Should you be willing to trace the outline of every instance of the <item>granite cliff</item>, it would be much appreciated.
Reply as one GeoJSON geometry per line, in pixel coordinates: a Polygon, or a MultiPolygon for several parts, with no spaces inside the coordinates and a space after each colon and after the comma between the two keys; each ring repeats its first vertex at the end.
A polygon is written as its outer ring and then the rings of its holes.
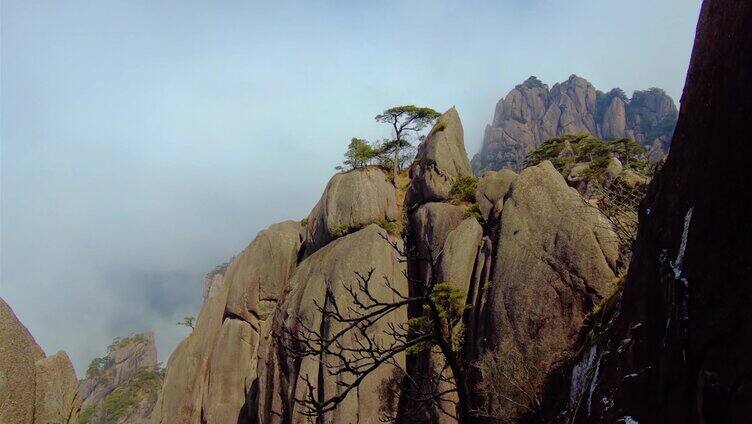
{"type": "Polygon", "coordinates": [[[535,77],[531,77],[516,87],[497,103],[492,123],[486,126],[482,147],[472,160],[473,170],[478,176],[487,170],[496,170],[507,168],[518,171],[523,167],[526,154],[538,146],[546,139],[566,133],[586,133],[605,139],[631,138],[647,148],[650,159],[657,162],[668,150],[677,115],[677,110],[673,100],[661,89],[653,88],[643,91],[635,91],[630,99],[621,89],[616,88],[606,92],[599,91],[589,81],[572,74],[566,81],[555,84],[550,88],[535,77]]]}

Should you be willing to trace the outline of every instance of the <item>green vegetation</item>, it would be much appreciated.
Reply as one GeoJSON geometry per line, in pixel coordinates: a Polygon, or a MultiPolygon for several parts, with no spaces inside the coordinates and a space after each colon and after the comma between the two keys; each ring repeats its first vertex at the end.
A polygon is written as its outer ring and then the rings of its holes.
{"type": "Polygon", "coordinates": [[[475,194],[478,182],[478,178],[473,176],[460,176],[455,180],[450,189],[450,195],[451,199],[460,202],[476,202],[475,194]]]}
{"type": "Polygon", "coordinates": [[[339,237],[343,236],[349,233],[351,229],[348,225],[340,223],[338,223],[331,228],[331,231],[334,236],[339,237]]]}
{"type": "Polygon", "coordinates": [[[308,224],[308,217],[301,219],[300,221],[300,225],[304,227],[306,227],[308,224]]]}
{"type": "Polygon", "coordinates": [[[108,355],[104,357],[95,357],[90,363],[87,369],[86,374],[86,378],[94,378],[103,376],[106,372],[112,365],[113,361],[108,355]]]}
{"type": "Polygon", "coordinates": [[[380,227],[392,235],[397,235],[397,227],[398,227],[396,223],[385,219],[380,219],[375,222],[379,227],[380,227]]]}
{"type": "Polygon", "coordinates": [[[195,317],[191,316],[185,316],[182,320],[176,324],[179,325],[191,328],[192,330],[194,329],[195,321],[195,317]]]}
{"type": "MultiPolygon", "coordinates": [[[[371,163],[380,153],[377,148],[374,148],[367,140],[356,138],[352,138],[345,154],[345,159],[342,163],[349,169],[355,169],[363,167],[371,163]]],[[[338,169],[344,169],[346,168],[339,166],[338,169]]]]}
{"type": "Polygon", "coordinates": [[[529,153],[525,162],[526,167],[536,165],[546,160],[551,161],[555,168],[566,175],[576,163],[590,163],[585,175],[588,179],[598,177],[603,174],[612,157],[618,158],[622,163],[625,169],[629,169],[643,176],[647,176],[649,172],[649,166],[647,162],[642,156],[644,152],[644,148],[633,140],[625,138],[609,141],[601,140],[584,133],[578,134],[565,134],[548,139],[537,148],[529,153]]]}
{"type": "Polygon", "coordinates": [[[464,218],[473,217],[480,223],[484,223],[484,219],[481,212],[478,204],[476,203],[471,204],[473,205],[468,206],[464,213],[464,218]]]}
{"type": "Polygon", "coordinates": [[[95,405],[91,404],[82,409],[79,415],[79,421],[78,419],[79,424],[90,424],[95,412],[95,405]]]}
{"type": "Polygon", "coordinates": [[[158,393],[161,387],[163,379],[163,373],[161,369],[147,368],[141,368],[132,376],[123,382],[106,397],[104,403],[104,410],[107,423],[116,423],[121,418],[131,413],[144,400],[152,404],[156,402],[158,393]]]}
{"type": "Polygon", "coordinates": [[[108,347],[108,353],[111,353],[119,349],[127,346],[131,344],[141,343],[146,342],[146,336],[143,334],[137,333],[139,334],[132,334],[129,336],[124,338],[116,337],[113,341],[108,347]]]}

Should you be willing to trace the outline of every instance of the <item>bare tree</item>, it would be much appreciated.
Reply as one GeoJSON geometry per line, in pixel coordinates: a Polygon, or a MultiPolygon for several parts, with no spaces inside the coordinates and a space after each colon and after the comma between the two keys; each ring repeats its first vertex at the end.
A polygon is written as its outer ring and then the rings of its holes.
{"type": "MultiPolygon", "coordinates": [[[[304,397],[294,399],[302,408],[302,413],[321,421],[324,414],[333,410],[374,371],[383,366],[394,367],[396,380],[403,380],[384,385],[385,398],[410,403],[417,406],[410,411],[398,412],[401,421],[422,421],[420,410],[425,411],[433,408],[462,422],[469,422],[469,393],[466,375],[466,367],[461,355],[462,336],[458,334],[464,309],[464,296],[450,283],[412,280],[405,274],[413,289],[409,294],[400,292],[386,276],[381,279],[374,278],[374,268],[364,273],[356,272],[354,282],[343,284],[347,294],[347,306],[333,295],[332,282],[328,280],[323,304],[314,300],[315,308],[326,324],[317,329],[297,319],[297,332],[283,325],[280,335],[285,355],[294,360],[310,357],[318,360],[323,370],[342,389],[335,395],[327,398],[306,374],[301,378],[306,390],[304,397]],[[397,359],[403,354],[412,355],[436,354],[438,363],[426,370],[407,372],[397,359]],[[374,331],[376,323],[398,311],[408,309],[422,312],[405,322],[386,322],[385,331],[374,331]],[[393,295],[391,300],[386,301],[374,295],[375,284],[384,285],[393,295]]],[[[382,236],[395,249],[401,262],[419,261],[426,264],[432,274],[436,263],[437,252],[430,251],[427,256],[421,257],[405,250],[397,243],[382,236]]],[[[382,421],[393,421],[399,418],[389,411],[383,411],[382,421]]]]}

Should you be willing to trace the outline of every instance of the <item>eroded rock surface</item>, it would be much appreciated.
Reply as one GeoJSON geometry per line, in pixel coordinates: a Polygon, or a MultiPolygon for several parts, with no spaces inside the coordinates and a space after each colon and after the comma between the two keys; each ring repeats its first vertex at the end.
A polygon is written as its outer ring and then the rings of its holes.
{"type": "MultiPolygon", "coordinates": [[[[523,378],[521,383],[534,395],[539,392],[548,373],[560,357],[570,351],[577,338],[580,326],[589,310],[608,293],[615,279],[615,269],[618,256],[617,239],[604,218],[565,183],[564,179],[549,162],[524,169],[512,184],[501,213],[493,270],[490,280],[488,298],[481,317],[480,344],[482,348],[504,353],[511,362],[506,367],[534,367],[537,371],[523,378]]],[[[503,406],[504,419],[514,420],[526,411],[510,402],[503,406]]],[[[498,389],[513,398],[517,395],[511,382],[498,389]]]]}
{"type": "Polygon", "coordinates": [[[312,253],[336,238],[357,230],[380,220],[395,221],[399,215],[394,186],[387,180],[387,176],[384,171],[376,167],[366,167],[346,172],[335,174],[329,182],[321,198],[309,215],[307,225],[306,256],[312,253]]]}
{"type": "Polygon", "coordinates": [[[429,133],[425,141],[420,144],[415,160],[409,171],[411,179],[405,199],[405,204],[408,209],[413,209],[423,203],[448,200],[452,185],[458,177],[471,175],[472,173],[464,144],[464,135],[462,125],[458,114],[455,108],[451,108],[437,119],[436,123],[429,133]]]}
{"type": "Polygon", "coordinates": [[[0,297],[0,423],[17,424],[42,424],[55,423],[70,424],[77,423],[80,404],[75,371],[66,353],[61,351],[54,355],[47,357],[26,328],[17,318],[8,304],[0,297]]]}
{"type": "Polygon", "coordinates": [[[516,171],[523,168],[526,155],[548,138],[567,133],[588,133],[603,139],[630,138],[645,146],[654,144],[664,152],[668,151],[669,143],[676,121],[677,110],[672,99],[662,90],[655,88],[643,91],[635,91],[630,99],[618,88],[605,93],[598,91],[585,79],[572,74],[567,81],[555,84],[551,89],[533,76],[516,87],[497,103],[493,123],[486,127],[481,150],[472,160],[474,174],[481,175],[484,171],[508,168],[516,171]]]}

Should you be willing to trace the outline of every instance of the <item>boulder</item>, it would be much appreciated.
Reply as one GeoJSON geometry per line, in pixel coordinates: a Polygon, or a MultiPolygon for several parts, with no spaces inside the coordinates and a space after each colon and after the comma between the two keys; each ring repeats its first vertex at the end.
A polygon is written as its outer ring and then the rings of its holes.
{"type": "MultiPolygon", "coordinates": [[[[407,293],[407,281],[403,273],[405,265],[399,262],[397,251],[383,238],[388,237],[387,233],[376,225],[372,225],[334,241],[302,261],[289,281],[290,290],[274,319],[292,334],[303,335],[303,326],[316,329],[324,328],[331,334],[342,329],[344,324],[329,320],[323,328],[322,316],[315,304],[323,305],[327,286],[329,286],[342,311],[350,315],[349,307],[360,310],[352,301],[345,288],[355,283],[356,272],[367,273],[370,269],[374,269],[370,290],[377,299],[392,301],[395,295],[383,282],[386,277],[399,292],[407,293]]],[[[281,356],[286,351],[278,346],[274,350],[278,360],[259,361],[259,372],[266,384],[259,384],[258,398],[264,401],[259,404],[268,405],[275,417],[272,422],[289,419],[292,423],[305,423],[308,418],[303,413],[299,404],[292,410],[285,410],[295,398],[305,398],[307,389],[303,378],[308,378],[314,389],[326,398],[341,394],[344,388],[337,383],[340,378],[351,379],[351,375],[333,376],[321,368],[322,361],[335,361],[333,357],[317,358],[305,357],[300,360],[281,356]],[[280,382],[282,386],[272,386],[272,382],[280,382]],[[276,407],[283,408],[277,412],[276,407]]],[[[347,423],[377,421],[381,415],[382,399],[381,391],[383,385],[392,382],[394,378],[393,367],[384,365],[369,375],[358,388],[349,394],[335,411],[327,413],[323,420],[333,423],[347,423]]],[[[407,312],[399,309],[369,328],[369,333],[383,334],[382,342],[389,344],[390,337],[386,333],[388,323],[406,322],[407,312]]],[[[269,340],[278,344],[292,343],[285,338],[274,337],[269,340]]],[[[355,347],[351,337],[345,337],[342,343],[347,347],[355,347]]],[[[404,355],[400,354],[396,359],[404,365],[404,355]]],[[[270,414],[265,408],[259,408],[259,414],[270,414]]]]}
{"type": "Polygon", "coordinates": [[[259,325],[257,321],[266,319],[274,308],[282,289],[297,265],[298,252],[301,246],[303,229],[299,223],[294,221],[286,221],[273,225],[259,233],[243,252],[234,259],[226,272],[226,282],[229,291],[226,308],[227,312],[248,322],[257,330],[259,325]]]}
{"type": "MultiPolygon", "coordinates": [[[[481,346],[506,355],[511,362],[505,365],[519,369],[532,366],[535,370],[519,382],[536,395],[540,394],[541,386],[557,360],[573,347],[585,315],[611,290],[618,256],[617,239],[606,220],[565,183],[564,179],[548,160],[523,170],[513,183],[501,212],[493,269],[482,322],[479,342],[481,346]]],[[[503,405],[505,419],[515,421],[524,411],[510,402],[503,405]]],[[[505,396],[515,397],[515,391],[510,382],[499,388],[505,396]]]]}
{"type": "Polygon", "coordinates": [[[462,292],[466,299],[470,288],[475,268],[476,257],[482,241],[483,233],[482,227],[473,216],[465,219],[455,228],[447,234],[439,261],[437,276],[438,281],[451,283],[462,292]]]}
{"type": "Polygon", "coordinates": [[[36,361],[36,385],[34,407],[34,422],[42,424],[53,423],[68,423],[73,424],[78,422],[78,414],[81,404],[78,389],[78,382],[74,368],[67,354],[63,351],[58,351],[56,354],[36,361]]]}
{"type": "Polygon", "coordinates": [[[623,174],[624,168],[620,160],[615,157],[611,157],[601,177],[601,180],[604,186],[606,187],[610,186],[613,181],[617,178],[623,174]]]}
{"type": "Polygon", "coordinates": [[[405,206],[409,209],[413,209],[424,203],[447,200],[452,186],[458,177],[473,175],[464,145],[462,124],[455,108],[452,108],[440,116],[424,141],[419,145],[416,157],[409,171],[411,179],[405,198],[405,206]]]}
{"type": "Polygon", "coordinates": [[[387,180],[387,175],[378,167],[365,167],[337,174],[332,177],[320,199],[308,216],[306,256],[311,254],[331,241],[337,238],[380,220],[395,221],[399,218],[399,210],[397,206],[395,187],[387,180]]]}
{"type": "Polygon", "coordinates": [[[487,223],[493,210],[496,205],[502,206],[504,197],[507,193],[512,183],[517,176],[517,174],[507,168],[499,171],[486,171],[479,180],[476,192],[476,200],[482,215],[487,223]]]}
{"type": "Polygon", "coordinates": [[[17,423],[21,424],[33,422],[35,399],[35,363],[46,356],[23,324],[18,319],[5,301],[0,297],[0,423],[17,423]]]}

